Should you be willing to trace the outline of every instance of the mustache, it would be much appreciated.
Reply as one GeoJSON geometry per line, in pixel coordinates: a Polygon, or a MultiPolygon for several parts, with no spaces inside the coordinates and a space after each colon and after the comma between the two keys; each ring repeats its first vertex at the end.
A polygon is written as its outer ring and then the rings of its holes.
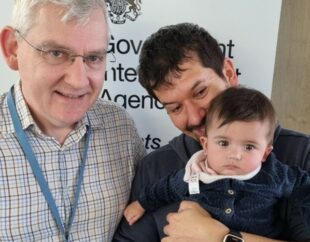
{"type": "Polygon", "coordinates": [[[201,124],[195,125],[187,125],[186,128],[187,131],[191,132],[198,128],[204,127],[206,124],[206,117],[202,119],[200,123],[201,124]]]}

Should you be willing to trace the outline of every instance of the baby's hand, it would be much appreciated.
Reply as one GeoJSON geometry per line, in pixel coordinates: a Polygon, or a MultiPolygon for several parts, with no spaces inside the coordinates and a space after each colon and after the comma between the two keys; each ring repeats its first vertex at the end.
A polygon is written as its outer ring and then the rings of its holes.
{"type": "Polygon", "coordinates": [[[138,201],[134,201],[127,206],[124,211],[124,215],[129,224],[129,225],[133,225],[136,221],[142,217],[145,211],[145,210],[140,204],[138,201]]]}

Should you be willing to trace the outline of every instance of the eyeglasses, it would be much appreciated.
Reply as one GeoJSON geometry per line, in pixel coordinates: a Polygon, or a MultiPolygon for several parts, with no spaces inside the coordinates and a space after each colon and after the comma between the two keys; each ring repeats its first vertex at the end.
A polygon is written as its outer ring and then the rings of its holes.
{"type": "Polygon", "coordinates": [[[45,48],[47,49],[37,47],[24,38],[24,37],[20,32],[19,30],[15,29],[15,32],[31,47],[40,53],[42,57],[48,64],[53,65],[70,64],[74,62],[76,57],[81,57],[88,67],[95,70],[102,68],[104,65],[106,56],[108,54],[112,55],[113,59],[109,61],[111,62],[115,62],[116,61],[115,56],[111,53],[106,52],[106,53],[100,55],[98,54],[90,54],[85,56],[83,55],[75,54],[71,52],[68,50],[59,48],[55,49],[51,48],[45,48]]]}

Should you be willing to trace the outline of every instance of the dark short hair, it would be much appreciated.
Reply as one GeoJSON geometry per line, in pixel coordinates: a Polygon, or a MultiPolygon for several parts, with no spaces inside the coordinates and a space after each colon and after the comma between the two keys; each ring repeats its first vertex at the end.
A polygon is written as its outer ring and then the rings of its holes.
{"type": "Polygon", "coordinates": [[[213,99],[208,110],[206,121],[206,125],[216,118],[222,120],[218,127],[228,124],[235,121],[246,121],[244,122],[253,121],[267,121],[270,127],[267,137],[272,145],[274,133],[277,125],[277,120],[275,111],[273,106],[270,100],[262,93],[257,90],[243,87],[241,85],[236,87],[230,87],[221,93],[213,99]]]}
{"type": "Polygon", "coordinates": [[[195,53],[204,67],[213,69],[220,77],[224,78],[223,71],[224,55],[216,39],[215,39],[203,28],[195,24],[189,23],[181,23],[179,24],[166,26],[161,28],[146,39],[143,44],[139,58],[138,75],[139,73],[139,81],[143,87],[147,90],[150,95],[157,99],[154,90],[163,84],[165,85],[169,85],[168,75],[171,74],[177,76],[183,71],[179,66],[184,61],[193,57],[195,53]]]}

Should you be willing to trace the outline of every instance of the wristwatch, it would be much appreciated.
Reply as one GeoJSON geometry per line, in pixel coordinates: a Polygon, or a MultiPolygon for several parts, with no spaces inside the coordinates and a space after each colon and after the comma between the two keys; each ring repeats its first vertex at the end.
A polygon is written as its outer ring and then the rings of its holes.
{"type": "Polygon", "coordinates": [[[240,232],[232,230],[231,229],[227,235],[226,234],[223,240],[223,242],[244,242],[244,240],[240,232]]]}

